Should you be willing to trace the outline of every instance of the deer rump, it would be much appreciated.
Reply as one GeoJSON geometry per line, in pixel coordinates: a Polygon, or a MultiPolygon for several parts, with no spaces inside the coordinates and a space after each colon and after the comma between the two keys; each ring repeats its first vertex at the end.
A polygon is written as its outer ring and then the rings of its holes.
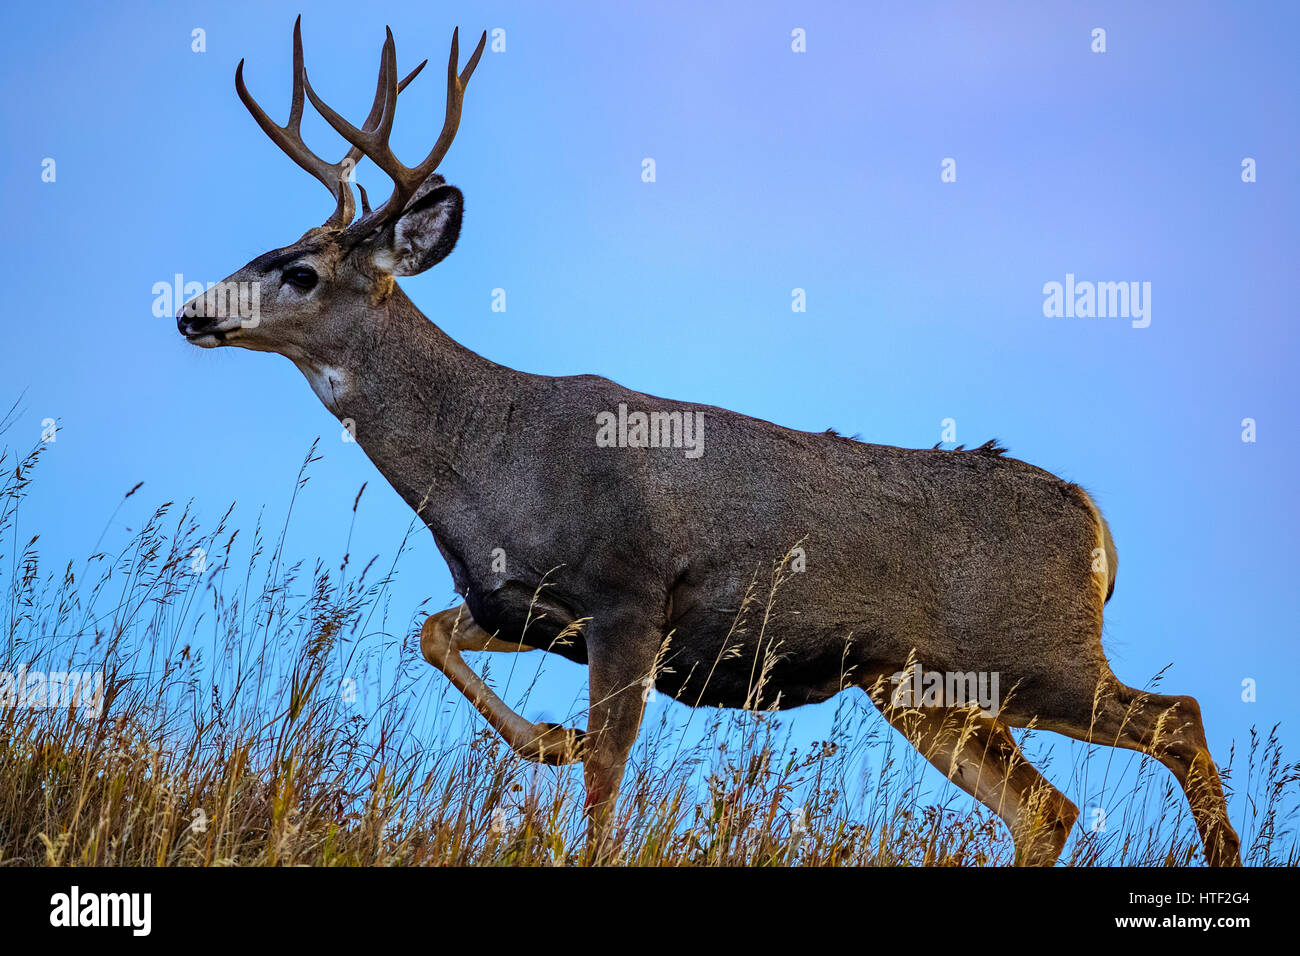
{"type": "Polygon", "coordinates": [[[931,671],[997,673],[1004,692],[1015,686],[1013,710],[1028,713],[1058,684],[1062,665],[1092,669],[1104,663],[1095,639],[1113,575],[1113,548],[1103,521],[1083,489],[989,446],[970,450],[905,449],[787,428],[716,407],[691,405],[636,393],[594,375],[545,380],[529,376],[546,397],[514,402],[491,446],[491,480],[475,507],[433,532],[475,620],[488,632],[586,664],[587,644],[573,623],[632,608],[659,617],[667,643],[655,688],[691,705],[788,708],[818,701],[914,662],[931,671]],[[682,447],[597,447],[598,422],[619,408],[703,416],[702,453],[690,458],[682,447]],[[485,560],[498,547],[504,552],[504,568],[485,560]]]}

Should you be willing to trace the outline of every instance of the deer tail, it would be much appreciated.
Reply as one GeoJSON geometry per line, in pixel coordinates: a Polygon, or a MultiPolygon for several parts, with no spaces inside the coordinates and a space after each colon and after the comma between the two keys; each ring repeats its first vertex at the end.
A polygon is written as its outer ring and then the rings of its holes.
{"type": "Polygon", "coordinates": [[[1101,512],[1087,492],[1075,485],[1093,516],[1098,529],[1098,543],[1094,553],[1093,570],[1099,574],[1104,571],[1106,578],[1106,584],[1104,601],[1109,601],[1114,592],[1117,569],[1117,550],[1108,524],[1101,512]]]}

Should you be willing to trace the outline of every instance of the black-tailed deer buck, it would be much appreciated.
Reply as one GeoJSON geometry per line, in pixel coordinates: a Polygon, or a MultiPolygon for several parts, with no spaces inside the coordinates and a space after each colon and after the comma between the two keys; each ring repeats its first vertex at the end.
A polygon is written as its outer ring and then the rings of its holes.
{"type": "Polygon", "coordinates": [[[237,93],[271,140],[330,190],[336,205],[329,218],[294,243],[260,256],[225,281],[260,284],[260,321],[211,315],[197,298],[177,316],[180,332],[198,347],[236,346],[281,354],[296,364],[330,412],[354,423],[356,440],[433,534],[465,604],[429,617],[421,630],[421,649],[520,755],[539,762],[584,764],[592,847],[607,849],[613,806],[649,685],[692,706],[789,708],[860,687],[941,772],[1000,816],[1012,831],[1018,863],[1050,864],[1057,859],[1079,811],[1024,760],[1008,728],[1030,725],[1155,756],[1174,773],[1186,792],[1210,864],[1239,864],[1239,848],[1194,698],[1138,692],[1113,677],[1101,645],[1102,609],[1113,588],[1117,560],[1108,526],[1086,492],[989,444],[973,450],[904,449],[789,429],[716,407],[696,406],[633,392],[598,376],[546,377],[502,367],[458,345],[415,308],[393,279],[426,271],[452,252],[462,225],[462,193],[435,172],[458,128],[465,88],[483,52],[486,34],[461,72],[453,33],[444,126],[430,153],[414,168],[400,163],[389,146],[400,84],[391,31],[386,38],[372,110],[358,129],[325,104],[309,82],[295,24],[290,120],[281,128],[252,99],[237,68],[237,93]],[[528,721],[509,709],[463,661],[461,650],[548,650],[589,667],[590,708],[586,731],[528,721]],[[802,573],[785,574],[780,604],[761,629],[734,626],[754,574],[797,546],[802,573]],[[305,146],[299,130],[305,95],[351,148],[337,164],[323,161],[305,146]],[[347,174],[363,155],[394,181],[389,200],[357,217],[347,174]],[[917,665],[948,678],[949,691],[900,703],[890,677],[917,665]],[[1008,697],[979,708],[951,692],[953,676],[997,675],[1008,697]]]}

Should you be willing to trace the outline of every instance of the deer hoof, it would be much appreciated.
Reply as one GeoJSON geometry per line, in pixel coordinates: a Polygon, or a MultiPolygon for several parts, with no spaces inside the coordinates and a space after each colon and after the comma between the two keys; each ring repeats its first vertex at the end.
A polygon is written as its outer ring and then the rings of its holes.
{"type": "Polygon", "coordinates": [[[583,731],[548,722],[538,722],[533,725],[533,739],[517,751],[523,758],[550,765],[564,765],[581,761],[583,731]]]}
{"type": "Polygon", "coordinates": [[[1079,811],[1069,799],[1058,793],[1049,798],[1044,809],[1044,818],[1026,832],[1017,836],[1015,865],[1049,867],[1055,864],[1079,815],[1079,811]]]}

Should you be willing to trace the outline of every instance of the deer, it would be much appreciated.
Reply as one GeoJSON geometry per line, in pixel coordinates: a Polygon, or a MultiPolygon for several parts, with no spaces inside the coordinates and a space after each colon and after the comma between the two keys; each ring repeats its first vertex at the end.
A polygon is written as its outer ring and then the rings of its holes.
{"type": "Polygon", "coordinates": [[[294,24],[291,106],[287,124],[277,125],[247,91],[241,59],[234,74],[237,95],[272,142],[329,190],[335,207],[323,224],[246,264],[224,283],[258,283],[258,320],[208,310],[198,295],[177,313],[178,332],[199,348],[235,347],[279,354],[297,366],[327,410],[351,428],[364,453],[431,533],[462,603],[427,617],[419,632],[420,653],[453,684],[520,758],[550,765],[582,764],[588,845],[594,861],[614,859],[614,807],[650,687],[690,706],[785,710],[859,689],[938,771],[1003,821],[1012,835],[1015,865],[1057,863],[1080,811],[1028,762],[1010,731],[1034,728],[1154,757],[1173,773],[1185,793],[1209,866],[1241,865],[1240,848],[1195,698],[1136,690],[1114,676],[1102,646],[1103,609],[1114,591],[1118,557],[1109,526],[1085,489],[1011,456],[994,441],[975,448],[902,448],[785,427],[740,413],[637,393],[598,375],[551,377],[506,368],[458,344],[415,306],[394,280],[428,271],[452,253],[462,227],[464,195],[437,172],[459,128],[465,92],[485,47],[486,33],[459,72],[458,29],[451,36],[444,123],[432,149],[415,167],[402,164],[389,145],[398,96],[428,61],[399,82],[393,33],[387,29],[372,108],[357,128],[320,98],[305,71],[300,18],[294,24]],[[538,649],[586,666],[589,696],[585,729],[529,720],[509,707],[465,661],[465,652],[524,652],[538,649]],[[889,682],[918,662],[934,674],[989,673],[1014,690],[997,708],[976,707],[948,692],[900,702],[889,682]],[[783,601],[759,631],[734,625],[756,570],[797,545],[802,568],[783,576],[783,601]],[[350,147],[340,161],[329,164],[304,144],[300,127],[305,98],[350,147]],[[393,182],[389,199],[373,210],[361,185],[359,216],[348,175],[364,156],[393,182]],[[692,446],[680,439],[693,422],[692,446]]]}

